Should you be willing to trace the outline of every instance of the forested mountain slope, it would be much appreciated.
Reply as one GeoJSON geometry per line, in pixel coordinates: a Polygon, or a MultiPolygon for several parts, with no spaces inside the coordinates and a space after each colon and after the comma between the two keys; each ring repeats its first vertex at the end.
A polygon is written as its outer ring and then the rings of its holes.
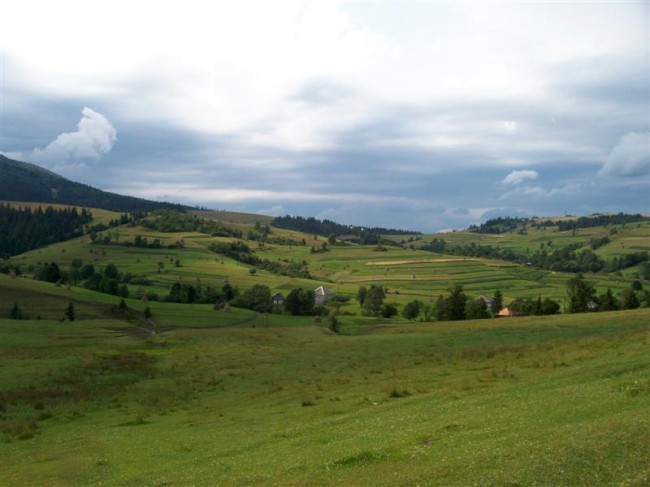
{"type": "Polygon", "coordinates": [[[0,154],[0,200],[66,204],[84,207],[100,208],[120,212],[147,211],[163,208],[184,209],[182,205],[149,201],[144,199],[120,195],[100,190],[84,184],[74,182],[33,164],[12,160],[0,154]]]}

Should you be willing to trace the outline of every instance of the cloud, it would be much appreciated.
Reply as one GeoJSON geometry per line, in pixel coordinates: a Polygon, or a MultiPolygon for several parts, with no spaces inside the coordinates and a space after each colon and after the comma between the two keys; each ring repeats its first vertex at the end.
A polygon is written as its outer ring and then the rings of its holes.
{"type": "Polygon", "coordinates": [[[504,121],[502,122],[504,130],[508,132],[513,132],[517,130],[517,122],[515,121],[509,120],[511,121],[504,121]]]}
{"type": "Polygon", "coordinates": [[[599,172],[599,176],[615,176],[630,177],[648,175],[650,171],[650,132],[643,133],[631,132],[621,137],[619,143],[613,148],[604,165],[599,172]]]}
{"type": "Polygon", "coordinates": [[[514,170],[503,179],[502,184],[507,185],[516,185],[521,183],[526,179],[536,180],[538,177],[538,172],[533,170],[514,170]]]}
{"type": "Polygon", "coordinates": [[[31,156],[31,160],[38,163],[61,165],[77,160],[77,162],[95,162],[103,155],[110,151],[116,139],[116,130],[105,116],[85,106],[82,112],[82,117],[77,126],[77,131],[62,133],[43,149],[34,149],[31,156]]]}

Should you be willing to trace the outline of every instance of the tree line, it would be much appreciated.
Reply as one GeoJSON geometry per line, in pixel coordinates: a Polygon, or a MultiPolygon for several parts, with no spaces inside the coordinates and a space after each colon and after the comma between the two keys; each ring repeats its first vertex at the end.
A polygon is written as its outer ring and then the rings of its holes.
{"type": "Polygon", "coordinates": [[[570,273],[607,271],[613,272],[638,265],[648,260],[648,252],[644,251],[628,254],[605,261],[596,254],[589,248],[585,248],[579,243],[572,243],[558,249],[550,250],[547,244],[540,244],[540,248],[531,254],[527,255],[517,253],[511,249],[479,244],[474,242],[463,245],[450,245],[441,238],[435,238],[419,247],[422,250],[438,253],[495,259],[530,265],[551,271],[572,272],[570,273]]]}
{"type": "Polygon", "coordinates": [[[0,256],[7,257],[20,254],[29,250],[74,238],[82,235],[84,226],[92,221],[92,215],[90,211],[84,208],[80,212],[75,207],[58,209],[49,206],[44,209],[40,205],[37,209],[25,208],[17,208],[0,202],[0,256]]]}
{"type": "Polygon", "coordinates": [[[258,257],[252,251],[248,245],[241,241],[234,242],[214,242],[207,247],[211,251],[228,257],[239,262],[259,268],[275,274],[291,277],[298,277],[311,279],[312,277],[307,268],[307,262],[272,261],[258,257]]]}
{"type": "Polygon", "coordinates": [[[420,232],[401,230],[379,227],[366,227],[355,225],[345,225],[337,223],[327,219],[322,220],[311,217],[306,218],[299,216],[284,215],[286,216],[276,217],[272,222],[272,226],[279,228],[304,232],[316,235],[332,235],[336,237],[347,236],[355,237],[362,244],[367,244],[371,245],[378,244],[381,239],[381,235],[408,235],[419,234],[420,232]]]}

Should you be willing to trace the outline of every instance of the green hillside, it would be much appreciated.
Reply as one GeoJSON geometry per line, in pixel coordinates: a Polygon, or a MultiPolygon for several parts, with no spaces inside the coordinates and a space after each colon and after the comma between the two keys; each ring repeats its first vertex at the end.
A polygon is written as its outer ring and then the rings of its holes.
{"type": "MultiPolygon", "coordinates": [[[[503,292],[505,305],[518,298],[551,298],[567,309],[567,284],[575,275],[502,260],[430,252],[417,248],[441,235],[394,236],[378,245],[362,245],[270,226],[269,218],[223,212],[153,213],[113,227],[107,225],[117,214],[90,209],[102,229],[0,261],[0,482],[4,485],[508,485],[647,485],[650,427],[647,415],[650,386],[648,283],[641,264],[613,272],[585,273],[599,295],[609,289],[619,298],[636,286],[641,308],[621,311],[458,321],[435,321],[421,313],[415,322],[400,316],[368,316],[356,298],[361,287],[379,286],[400,313],[413,299],[432,310],[452,286],[460,284],[471,299],[503,292]],[[257,286],[288,296],[292,289],[326,287],[342,300],[327,304],[321,317],[292,315],[278,306],[266,314],[234,305],[215,309],[227,284],[243,295],[257,286]],[[170,303],[173,290],[188,293],[199,297],[214,291],[214,300],[170,303]]],[[[487,235],[461,231],[442,236],[457,245],[479,242],[523,252],[534,246],[586,245],[606,232],[609,242],[593,250],[605,260],[648,250],[649,225],[644,223],[564,231],[551,228],[487,235]]]]}
{"type": "Polygon", "coordinates": [[[649,394],[648,309],[634,311],[537,318],[375,327],[358,336],[336,336],[313,324],[296,328],[195,328],[189,315],[186,327],[176,327],[153,335],[139,332],[119,319],[98,318],[73,322],[0,320],[1,454],[0,484],[6,485],[391,485],[647,485],[650,425],[647,412],[649,394]]]}

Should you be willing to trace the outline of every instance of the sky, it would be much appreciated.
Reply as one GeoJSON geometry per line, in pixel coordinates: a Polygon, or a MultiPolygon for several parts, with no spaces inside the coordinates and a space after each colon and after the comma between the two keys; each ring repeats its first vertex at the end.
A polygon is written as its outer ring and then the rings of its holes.
{"type": "Polygon", "coordinates": [[[106,190],[151,199],[276,216],[288,214],[331,219],[342,223],[410,229],[429,232],[463,228],[495,216],[555,216],[601,212],[650,212],[650,2],[485,2],[155,1],[23,1],[3,3],[0,36],[0,152],[11,158],[35,163],[71,179],[106,190]]]}

